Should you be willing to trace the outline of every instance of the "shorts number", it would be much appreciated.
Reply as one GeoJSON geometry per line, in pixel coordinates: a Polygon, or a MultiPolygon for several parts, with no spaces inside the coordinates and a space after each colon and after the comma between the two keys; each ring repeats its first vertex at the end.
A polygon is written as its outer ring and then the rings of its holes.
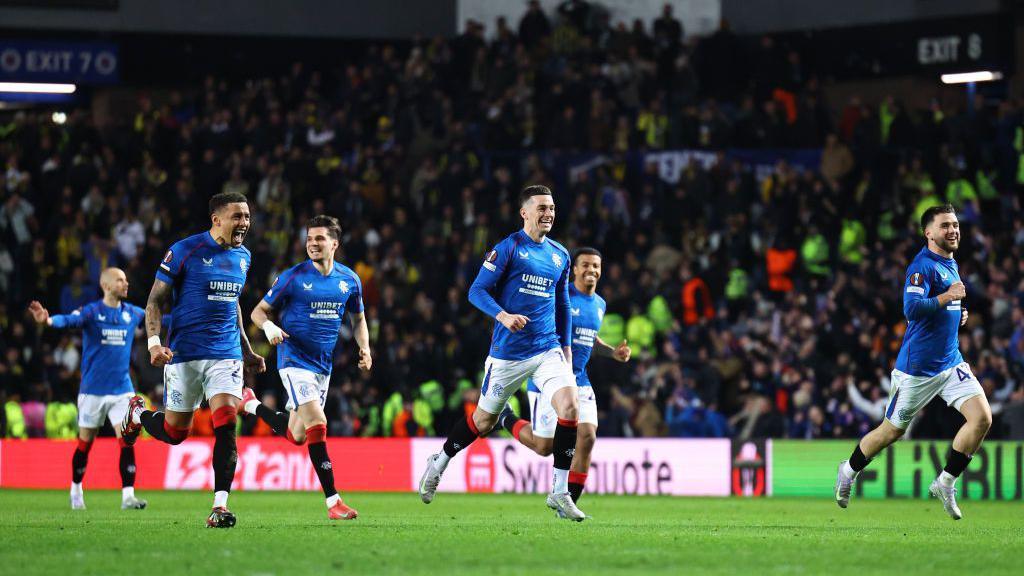
{"type": "Polygon", "coordinates": [[[956,370],[960,383],[971,378],[970,372],[966,372],[957,366],[956,370]]]}

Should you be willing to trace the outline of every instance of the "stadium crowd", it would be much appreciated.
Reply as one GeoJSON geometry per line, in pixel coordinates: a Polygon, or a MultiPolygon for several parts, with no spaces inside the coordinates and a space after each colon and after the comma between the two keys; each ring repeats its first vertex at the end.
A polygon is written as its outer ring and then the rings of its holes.
{"type": "MultiPolygon", "coordinates": [[[[54,313],[67,313],[99,297],[98,278],[103,267],[121,266],[131,282],[129,301],[143,306],[157,265],[172,241],[207,227],[206,198],[225,189],[249,196],[255,223],[247,241],[254,258],[241,303],[247,314],[281,271],[305,257],[303,222],[319,212],[339,217],[345,230],[340,258],[362,277],[376,361],[371,375],[358,373],[348,332],[339,346],[327,410],[331,435],[439,435],[473,403],[492,324],[469,304],[465,293],[489,247],[522,225],[514,198],[525,183],[547,183],[554,188],[559,209],[553,236],[571,248],[590,244],[605,253],[600,292],[609,303],[602,338],[632,344],[635,359],[625,366],[597,357],[590,364],[601,408],[601,436],[859,437],[882,417],[888,377],[905,327],[900,296],[905,267],[923,244],[917,223],[925,207],[951,201],[965,226],[957,259],[968,287],[969,320],[960,346],[988,393],[996,415],[993,437],[1024,436],[1024,213],[1021,203],[1024,104],[1015,100],[936,103],[928,109],[912,109],[895,100],[830,104],[800,55],[764,38],[751,45],[726,29],[700,40],[689,38],[669,11],[653,22],[614,23],[596,5],[572,0],[550,15],[533,5],[515,29],[502,20],[490,40],[478,22],[454,39],[417,40],[407,47],[373,43],[338,71],[307,70],[304,66],[240,83],[210,76],[201,86],[137,93],[137,107],[100,125],[89,110],[72,110],[62,125],[35,111],[3,115],[0,226],[0,430],[9,436],[73,434],[80,338],[75,333],[38,329],[24,312],[28,301],[38,298],[54,313]],[[780,161],[768,174],[721,154],[713,164],[688,163],[675,183],[666,182],[655,164],[634,160],[643,151],[820,148],[820,167],[809,171],[780,161]],[[570,173],[557,158],[593,152],[602,160],[570,173]]],[[[270,406],[284,404],[271,350],[258,329],[248,325],[250,338],[272,368],[249,382],[270,406]]],[[[161,401],[161,372],[149,366],[143,338],[136,338],[132,378],[154,404],[161,401]]],[[[949,435],[956,415],[934,403],[912,432],[921,438],[949,435]]],[[[246,422],[246,433],[270,434],[264,426],[246,422]]],[[[200,416],[194,433],[210,432],[200,416]]]]}

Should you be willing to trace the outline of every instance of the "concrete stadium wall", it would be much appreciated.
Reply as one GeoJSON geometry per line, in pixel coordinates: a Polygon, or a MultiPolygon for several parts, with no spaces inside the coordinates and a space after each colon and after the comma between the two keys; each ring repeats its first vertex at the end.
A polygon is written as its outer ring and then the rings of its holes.
{"type": "Polygon", "coordinates": [[[408,38],[418,34],[428,36],[453,34],[455,29],[455,0],[435,0],[416,2],[397,0],[377,0],[370,2],[355,0],[219,0],[215,2],[199,0],[121,0],[115,10],[57,9],[18,7],[0,7],[0,26],[10,29],[76,30],[96,32],[137,32],[351,38],[408,38]]]}
{"type": "Polygon", "coordinates": [[[1003,2],[999,0],[974,0],[968,3],[961,0],[862,0],[855,2],[824,2],[817,0],[723,0],[722,17],[729,21],[734,31],[740,34],[755,34],[806,29],[818,29],[888,23],[944,17],[987,14],[999,12],[1003,2]]]}

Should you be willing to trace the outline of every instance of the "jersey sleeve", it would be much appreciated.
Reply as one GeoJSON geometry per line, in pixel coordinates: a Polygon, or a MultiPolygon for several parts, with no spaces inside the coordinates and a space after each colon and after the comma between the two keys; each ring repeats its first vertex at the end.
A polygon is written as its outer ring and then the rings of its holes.
{"type": "Polygon", "coordinates": [[[296,275],[297,268],[293,267],[281,273],[275,280],[271,287],[263,298],[263,301],[267,303],[274,309],[279,309],[287,303],[290,286],[296,275]]]}
{"type": "Polygon", "coordinates": [[[85,324],[87,320],[87,312],[81,308],[69,314],[65,315],[55,315],[51,316],[51,326],[58,329],[73,328],[82,328],[85,324]]]}
{"type": "Polygon", "coordinates": [[[361,281],[358,275],[352,272],[351,276],[353,285],[351,288],[352,292],[349,297],[346,306],[349,311],[353,313],[363,313],[364,309],[363,300],[363,289],[361,281]]]}
{"type": "Polygon", "coordinates": [[[183,242],[177,242],[170,247],[158,267],[156,274],[156,278],[169,284],[174,284],[180,273],[189,254],[188,246],[183,242]]]}
{"type": "Polygon", "coordinates": [[[477,276],[469,289],[468,294],[469,302],[489,316],[495,317],[503,310],[491,293],[504,275],[506,268],[511,264],[511,244],[507,238],[496,245],[485,257],[477,276]]]}
{"type": "Polygon", "coordinates": [[[931,287],[932,280],[931,276],[932,270],[925,266],[915,263],[908,268],[903,292],[904,314],[908,320],[919,320],[928,316],[939,309],[938,297],[928,297],[931,287]]]}
{"type": "Polygon", "coordinates": [[[569,270],[570,262],[567,257],[565,265],[555,287],[556,307],[555,311],[556,329],[562,347],[569,347],[572,343],[571,334],[572,336],[571,304],[568,287],[569,285],[569,270]]]}

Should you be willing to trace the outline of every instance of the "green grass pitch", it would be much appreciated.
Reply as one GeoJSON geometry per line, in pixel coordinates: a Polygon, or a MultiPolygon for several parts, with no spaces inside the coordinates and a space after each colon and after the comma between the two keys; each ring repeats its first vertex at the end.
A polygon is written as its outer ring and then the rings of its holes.
{"type": "Polygon", "coordinates": [[[151,505],[143,511],[120,511],[118,491],[86,491],[87,511],[69,511],[66,492],[4,490],[0,492],[0,574],[146,575],[181,574],[362,574],[583,575],[598,574],[1021,574],[1024,563],[1024,505],[1018,503],[963,502],[964,521],[949,520],[936,501],[854,500],[848,510],[839,510],[832,501],[809,499],[713,499],[585,495],[580,506],[594,517],[580,524],[559,520],[544,506],[544,496],[439,494],[432,505],[423,505],[415,494],[347,494],[345,500],[361,512],[354,522],[327,521],[322,498],[314,493],[234,493],[230,503],[239,520],[234,530],[205,529],[211,494],[190,492],[139,492],[151,505]]]}

